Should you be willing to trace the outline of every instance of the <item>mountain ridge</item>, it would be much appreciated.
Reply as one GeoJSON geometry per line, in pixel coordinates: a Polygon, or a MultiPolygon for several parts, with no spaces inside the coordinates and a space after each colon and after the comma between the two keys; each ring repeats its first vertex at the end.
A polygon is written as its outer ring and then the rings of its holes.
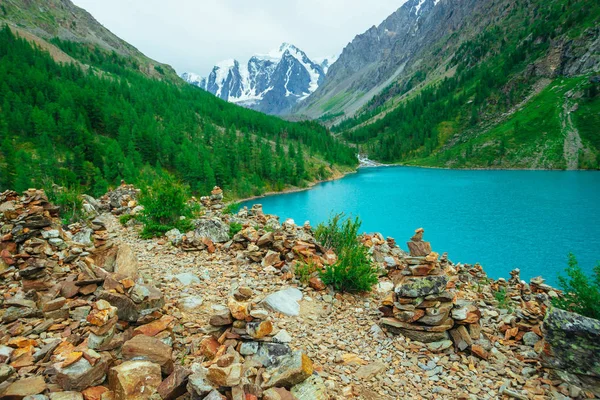
{"type": "Polygon", "coordinates": [[[224,60],[215,65],[208,77],[204,78],[197,74],[188,72],[181,75],[184,80],[209,92],[226,101],[231,102],[266,113],[280,115],[288,113],[295,104],[303,101],[315,91],[322,82],[332,61],[330,58],[321,58],[314,61],[310,59],[304,51],[289,43],[284,43],[276,49],[266,54],[257,54],[253,56],[245,63],[234,59],[224,60]]]}

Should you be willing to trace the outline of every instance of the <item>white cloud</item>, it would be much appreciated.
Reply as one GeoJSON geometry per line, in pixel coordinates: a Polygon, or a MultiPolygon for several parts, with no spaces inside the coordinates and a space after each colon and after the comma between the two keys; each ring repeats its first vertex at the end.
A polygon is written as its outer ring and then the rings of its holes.
{"type": "Polygon", "coordinates": [[[99,21],[114,33],[135,46],[147,55],[159,61],[173,65],[180,72],[188,71],[207,74],[215,63],[223,59],[234,58],[244,60],[256,53],[265,53],[284,42],[294,43],[312,57],[319,57],[339,53],[355,36],[380,23],[403,4],[405,0],[183,0],[73,0],[75,4],[87,10],[99,21]]]}

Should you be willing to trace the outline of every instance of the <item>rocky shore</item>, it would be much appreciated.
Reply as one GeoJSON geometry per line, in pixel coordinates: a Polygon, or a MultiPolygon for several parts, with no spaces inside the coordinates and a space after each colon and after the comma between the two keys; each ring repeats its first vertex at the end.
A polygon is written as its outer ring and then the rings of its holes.
{"type": "Polygon", "coordinates": [[[419,229],[403,251],[393,239],[376,234],[361,236],[382,276],[371,294],[336,294],[319,279],[318,270],[337,261],[335,253],[316,242],[312,228],[264,214],[259,206],[231,215],[221,214],[223,193],[218,189],[201,200],[204,212],[192,232],[171,231],[162,239],[142,240],[134,218],[122,227],[117,216],[141,212],[135,188],[125,185],[97,200],[87,197],[84,206],[90,218],[65,227],[58,218],[58,211],[41,191],[31,190],[22,195],[10,191],[0,195],[0,399],[54,400],[167,399],[389,399],[407,398],[416,399],[581,399],[598,397],[600,325],[595,321],[550,308],[550,299],[561,294],[537,278],[526,284],[515,269],[508,280],[489,280],[481,267],[452,263],[447,255],[435,253],[419,229]],[[309,263],[317,269],[301,280],[297,266],[309,263]],[[243,228],[230,237],[232,222],[243,228]]]}

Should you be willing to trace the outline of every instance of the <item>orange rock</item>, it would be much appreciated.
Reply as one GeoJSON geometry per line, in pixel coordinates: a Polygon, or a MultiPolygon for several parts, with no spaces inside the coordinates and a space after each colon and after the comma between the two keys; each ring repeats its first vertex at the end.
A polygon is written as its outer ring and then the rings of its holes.
{"type": "Polygon", "coordinates": [[[228,307],[233,317],[238,320],[245,320],[249,316],[250,308],[250,303],[244,302],[239,302],[232,298],[228,299],[228,307]]]}
{"type": "Polygon", "coordinates": [[[171,316],[165,315],[158,320],[141,326],[134,329],[133,334],[134,336],[141,335],[151,336],[155,336],[159,333],[165,331],[169,326],[175,319],[175,318],[171,316]]]}
{"type": "Polygon", "coordinates": [[[318,291],[321,291],[326,289],[326,286],[324,282],[318,277],[313,277],[309,279],[309,286],[314,289],[318,291]]]}
{"type": "Polygon", "coordinates": [[[107,388],[103,386],[94,386],[96,387],[91,387],[84,390],[82,393],[84,400],[101,400],[104,393],[108,392],[107,388]]]}
{"type": "Polygon", "coordinates": [[[12,358],[17,358],[24,354],[31,353],[35,352],[34,351],[34,346],[32,345],[28,345],[30,346],[19,348],[17,348],[12,354],[12,358]]]}
{"type": "Polygon", "coordinates": [[[27,353],[23,354],[19,357],[13,360],[10,364],[13,368],[18,369],[32,366],[35,362],[32,353],[27,353]]]}
{"type": "Polygon", "coordinates": [[[134,286],[135,284],[135,282],[131,279],[127,278],[120,281],[120,282],[126,290],[134,286]]]}
{"type": "Polygon", "coordinates": [[[64,368],[69,366],[75,363],[80,360],[83,356],[83,352],[74,352],[70,353],[62,364],[62,368],[64,368]]]}
{"type": "Polygon", "coordinates": [[[98,326],[102,326],[108,323],[110,319],[115,315],[115,311],[108,309],[97,311],[88,314],[87,321],[93,325],[98,326]]]}
{"type": "Polygon", "coordinates": [[[214,244],[209,238],[202,238],[202,241],[203,243],[206,247],[208,252],[212,254],[213,253],[216,251],[214,244]]]}
{"type": "Polygon", "coordinates": [[[17,337],[12,339],[8,341],[8,346],[15,348],[26,348],[32,346],[36,346],[37,344],[38,343],[34,340],[23,337],[17,337]]]}
{"type": "Polygon", "coordinates": [[[485,360],[487,360],[489,357],[489,353],[482,347],[478,345],[473,344],[471,347],[471,352],[477,356],[485,360]]]}
{"type": "Polygon", "coordinates": [[[210,360],[214,358],[220,346],[219,342],[215,338],[211,336],[202,340],[200,344],[199,352],[203,355],[210,360]]]}

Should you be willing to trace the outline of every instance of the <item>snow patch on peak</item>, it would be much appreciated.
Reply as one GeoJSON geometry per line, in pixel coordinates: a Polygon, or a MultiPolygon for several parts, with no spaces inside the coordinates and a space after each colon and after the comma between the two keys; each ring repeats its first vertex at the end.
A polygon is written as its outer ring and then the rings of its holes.
{"type": "Polygon", "coordinates": [[[424,4],[426,0],[420,0],[418,4],[416,5],[415,10],[415,14],[418,15],[419,15],[420,11],[421,8],[423,4],[424,4]]]}
{"type": "Polygon", "coordinates": [[[208,78],[204,79],[193,73],[185,73],[181,75],[183,79],[190,83],[200,87],[225,100],[245,106],[254,108],[267,112],[271,111],[263,109],[261,103],[264,99],[265,107],[274,107],[278,109],[272,113],[281,112],[277,107],[288,107],[304,99],[317,90],[323,80],[328,69],[339,56],[325,57],[312,60],[300,48],[288,43],[282,43],[279,47],[266,54],[258,54],[253,56],[245,63],[241,63],[234,59],[225,60],[216,64],[208,78]]]}

